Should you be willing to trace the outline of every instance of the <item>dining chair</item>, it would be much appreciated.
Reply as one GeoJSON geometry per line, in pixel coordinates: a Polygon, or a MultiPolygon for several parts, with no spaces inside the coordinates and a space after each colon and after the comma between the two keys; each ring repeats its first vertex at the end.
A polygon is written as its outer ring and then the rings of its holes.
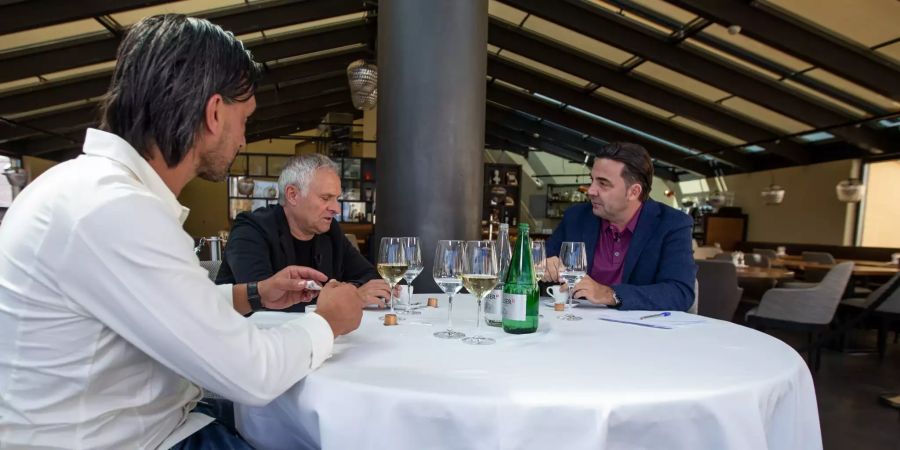
{"type": "MultiPolygon", "coordinates": [[[[822,252],[812,252],[804,251],[801,255],[803,261],[813,263],[830,265],[834,265],[836,262],[835,258],[830,253],[822,252]]],[[[821,281],[827,272],[827,269],[817,268],[805,268],[803,279],[807,282],[816,282],[821,281]]]]}
{"type": "Polygon", "coordinates": [[[771,263],[770,259],[766,256],[762,254],[758,253],[746,253],[744,256],[744,261],[746,265],[753,267],[771,268],[771,263]]]}
{"type": "MultiPolygon", "coordinates": [[[[778,288],[770,289],[763,295],[759,305],[746,313],[747,324],[759,330],[770,329],[778,329],[806,332],[810,343],[816,341],[819,334],[827,330],[834,317],[836,311],[850,278],[854,266],[854,262],[845,262],[836,265],[829,270],[821,282],[810,288],[796,289],[778,288]]],[[[821,345],[810,346],[808,353],[809,362],[815,372],[819,368],[821,345]]]]}
{"type": "Polygon", "coordinates": [[[708,260],[696,261],[698,268],[697,278],[699,285],[699,306],[698,311],[699,315],[727,321],[732,321],[744,289],[738,286],[736,267],[728,261],[708,260]]]}
{"type": "MultiPolygon", "coordinates": [[[[900,321],[900,289],[897,289],[882,303],[870,315],[874,319],[877,330],[877,349],[880,361],[884,359],[888,331],[896,322],[900,321]]],[[[900,277],[900,272],[866,297],[852,298],[845,299],[839,304],[853,310],[857,313],[866,308],[873,302],[884,294],[888,287],[897,282],[900,277]]]]}

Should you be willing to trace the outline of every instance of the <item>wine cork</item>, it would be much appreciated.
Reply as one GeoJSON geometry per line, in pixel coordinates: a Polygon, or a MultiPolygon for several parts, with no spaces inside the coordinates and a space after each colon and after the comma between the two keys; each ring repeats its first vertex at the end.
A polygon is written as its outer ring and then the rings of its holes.
{"type": "Polygon", "coordinates": [[[563,303],[554,303],[554,310],[557,311],[565,311],[565,304],[563,303]]]}
{"type": "Polygon", "coordinates": [[[439,299],[431,297],[433,298],[428,298],[427,302],[427,306],[429,307],[436,308],[438,307],[438,300],[439,299]]]}
{"type": "Polygon", "coordinates": [[[387,326],[393,326],[398,324],[398,320],[396,314],[392,314],[388,313],[390,314],[385,314],[384,319],[384,325],[387,326]]]}

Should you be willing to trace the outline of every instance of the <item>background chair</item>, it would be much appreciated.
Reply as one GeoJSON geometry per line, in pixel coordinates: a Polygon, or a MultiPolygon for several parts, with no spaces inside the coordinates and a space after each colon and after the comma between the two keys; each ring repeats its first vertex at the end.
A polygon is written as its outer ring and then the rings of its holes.
{"type": "Polygon", "coordinates": [[[743,289],[738,287],[736,269],[730,261],[705,260],[696,262],[698,267],[699,299],[699,315],[727,321],[732,321],[735,312],[742,295],[743,289]]]}
{"type": "MultiPolygon", "coordinates": [[[[879,359],[883,359],[885,354],[886,348],[887,334],[890,328],[900,320],[900,289],[896,289],[893,294],[882,303],[878,307],[870,316],[874,325],[878,329],[877,342],[877,348],[879,359]]],[[[853,310],[853,314],[858,314],[861,310],[865,309],[873,302],[884,294],[888,287],[897,282],[900,277],[900,272],[880,287],[864,298],[853,298],[845,299],[839,304],[847,309],[853,310]]]]}
{"type": "MultiPolygon", "coordinates": [[[[831,253],[821,252],[803,251],[801,255],[803,261],[805,262],[830,265],[833,265],[837,262],[831,253]]],[[[804,271],[804,281],[809,282],[817,282],[822,280],[827,272],[827,269],[813,268],[806,268],[804,271]]]]}
{"type": "MultiPolygon", "coordinates": [[[[816,341],[819,334],[827,330],[834,317],[836,311],[851,276],[854,264],[850,262],[844,262],[831,268],[822,281],[813,287],[802,289],[791,289],[779,288],[771,289],[764,294],[758,307],[754,308],[747,312],[746,318],[749,325],[760,330],[773,328],[787,330],[808,332],[808,342],[816,341]]],[[[819,370],[821,344],[809,347],[808,357],[813,370],[819,370]]]]}

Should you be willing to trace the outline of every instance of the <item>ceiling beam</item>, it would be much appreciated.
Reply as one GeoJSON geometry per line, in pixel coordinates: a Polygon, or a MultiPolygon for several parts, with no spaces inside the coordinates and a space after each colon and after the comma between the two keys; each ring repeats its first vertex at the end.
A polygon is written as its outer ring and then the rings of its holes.
{"type": "Polygon", "coordinates": [[[588,80],[636,99],[702,123],[749,142],[774,140],[763,145],[766,149],[797,162],[804,163],[809,161],[809,155],[801,145],[788,140],[774,143],[779,134],[763,125],[737,116],[722,106],[701,101],[660,84],[630,76],[616,66],[518,27],[495,19],[491,19],[487,39],[492,44],[588,80]]]}
{"type": "MultiPolygon", "coordinates": [[[[10,92],[0,95],[0,115],[33,110],[84,99],[100,97],[108,90],[111,76],[109,71],[70,79],[50,82],[10,92]]],[[[276,82],[288,82],[332,72],[345,70],[348,64],[354,60],[372,56],[369,50],[361,48],[355,48],[322,56],[276,65],[267,69],[257,95],[262,95],[266,88],[276,82]]]]}
{"type": "Polygon", "coordinates": [[[751,3],[741,0],[668,0],[672,3],[725,26],[735,24],[741,26],[741,33],[758,41],[816,65],[894,100],[900,100],[900,68],[894,63],[863,46],[844,40],[815,28],[776,10],[765,3],[751,3]]]}
{"type": "MultiPolygon", "coordinates": [[[[627,126],[683,146],[704,152],[709,152],[729,145],[700,135],[677,126],[671,122],[651,116],[597,96],[587,94],[572,85],[549,76],[543,75],[521,64],[519,64],[490,54],[487,71],[489,75],[531,91],[540,93],[561,102],[572,105],[627,126]]],[[[753,162],[747,155],[730,151],[711,154],[714,158],[745,171],[753,170],[753,162]]]]}
{"type": "Polygon", "coordinates": [[[505,106],[593,136],[597,138],[608,142],[619,141],[638,142],[646,148],[652,157],[674,166],[696,173],[708,176],[713,174],[713,168],[702,161],[692,158],[687,154],[671,149],[651,140],[624,132],[616,128],[581,115],[555,107],[532,96],[495,85],[490,85],[487,90],[487,99],[505,106]]]}
{"type": "MultiPolygon", "coordinates": [[[[583,163],[585,154],[579,151],[574,152],[557,144],[533,136],[530,130],[521,130],[504,124],[488,121],[486,129],[486,141],[491,137],[504,143],[511,144],[515,147],[517,153],[520,153],[527,157],[528,152],[535,151],[543,151],[573,162],[583,163]]],[[[668,168],[654,164],[654,175],[663,179],[677,182],[679,179],[677,174],[668,168]]]]}
{"type": "Polygon", "coordinates": [[[132,9],[142,8],[175,1],[173,0],[81,0],[77,1],[65,0],[43,0],[38,6],[33,2],[19,2],[0,6],[0,35],[11,33],[110,14],[132,9]]]}
{"type": "MultiPolygon", "coordinates": [[[[612,12],[585,3],[551,2],[540,0],[500,0],[507,4],[616,47],[743,98],[817,128],[831,127],[854,121],[853,117],[835,110],[818,100],[800,93],[776,81],[763,78],[744,69],[726,65],[695,50],[670,44],[666,40],[627,22],[612,12]]],[[[857,128],[850,126],[828,130],[833,134],[859,147],[873,152],[890,150],[900,144],[891,141],[875,130],[865,127],[857,128]]]]}
{"type": "MultiPolygon", "coordinates": [[[[108,33],[102,32],[4,53],[0,57],[0,66],[5,67],[0,73],[0,83],[114,60],[120,39],[108,33]]],[[[203,17],[238,35],[364,11],[364,3],[356,0],[310,0],[301,2],[284,0],[263,2],[256,2],[239,6],[199,13],[197,17],[203,17]]],[[[268,49],[268,41],[259,41],[258,45],[268,49]]],[[[321,30],[310,30],[307,34],[319,34],[321,30]]],[[[344,30],[342,37],[347,38],[350,31],[344,30]]],[[[285,45],[282,39],[272,45],[285,45]]],[[[320,36],[311,38],[315,40],[326,39],[320,36]]],[[[341,24],[326,29],[340,28],[341,24]]],[[[42,12],[44,8],[33,8],[42,12]]]]}

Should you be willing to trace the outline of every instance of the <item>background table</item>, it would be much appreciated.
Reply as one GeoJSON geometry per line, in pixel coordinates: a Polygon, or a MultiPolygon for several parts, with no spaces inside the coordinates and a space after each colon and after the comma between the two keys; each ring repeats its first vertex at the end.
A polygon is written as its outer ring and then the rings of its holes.
{"type": "MultiPolygon", "coordinates": [[[[601,308],[575,307],[584,320],[573,322],[558,321],[552,308],[541,306],[543,317],[537,334],[509,335],[494,327],[486,331],[499,342],[491,346],[470,346],[455,340],[441,340],[431,336],[446,325],[446,309],[427,309],[417,320],[435,325],[413,324],[385,327],[376,319],[383,312],[367,311],[360,329],[337,340],[333,358],[266,407],[235,407],[239,430],[256,448],[395,449],[661,449],[822,449],[814,387],[806,364],[794,350],[772,337],[738,325],[710,319],[696,325],[669,330],[600,321],[598,315],[611,312],[601,308]]],[[[454,316],[464,332],[471,334],[474,321],[474,300],[468,295],[456,297],[454,316]]],[[[257,322],[271,324],[281,320],[275,315],[255,315],[257,322]]],[[[444,308],[446,296],[426,295],[439,297],[444,308]]]]}

